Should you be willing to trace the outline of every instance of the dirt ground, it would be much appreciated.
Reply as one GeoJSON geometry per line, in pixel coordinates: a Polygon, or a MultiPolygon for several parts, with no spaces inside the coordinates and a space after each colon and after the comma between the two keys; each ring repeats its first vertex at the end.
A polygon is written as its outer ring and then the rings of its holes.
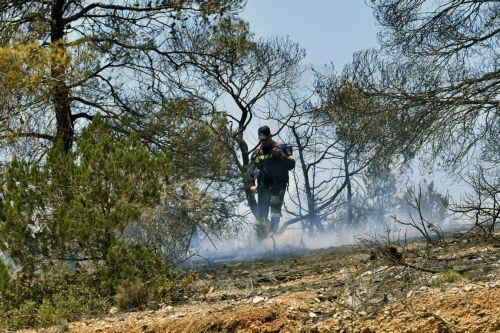
{"type": "Polygon", "coordinates": [[[500,243],[493,241],[482,243],[457,237],[446,246],[429,249],[422,242],[395,246],[398,256],[396,260],[380,251],[370,251],[365,247],[347,246],[314,251],[303,254],[250,262],[220,265],[200,270],[193,295],[180,305],[159,305],[157,311],[143,311],[111,314],[107,317],[76,322],[38,331],[43,332],[99,332],[106,333],[129,332],[377,332],[500,332],[500,243]]]}

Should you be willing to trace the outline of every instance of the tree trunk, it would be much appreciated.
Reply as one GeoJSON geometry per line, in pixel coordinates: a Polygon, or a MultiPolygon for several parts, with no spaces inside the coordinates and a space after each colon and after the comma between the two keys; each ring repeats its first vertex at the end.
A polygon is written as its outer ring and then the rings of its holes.
{"type": "MultiPolygon", "coordinates": [[[[238,140],[239,149],[242,156],[242,164],[244,169],[243,172],[245,178],[248,177],[248,169],[250,165],[250,160],[248,150],[248,146],[241,136],[238,140]]],[[[246,199],[251,211],[255,218],[258,218],[258,204],[254,194],[250,190],[245,184],[244,192],[245,192],[246,199]]],[[[245,180],[244,178],[244,183],[246,183],[245,180]]]]}
{"type": "Polygon", "coordinates": [[[346,176],[347,198],[347,222],[349,226],[353,226],[353,214],[352,195],[352,189],[350,177],[349,172],[349,153],[347,149],[347,147],[344,151],[344,171],[346,176]]]}
{"type": "Polygon", "coordinates": [[[309,169],[310,169],[305,160],[304,152],[304,148],[301,144],[300,138],[294,127],[292,127],[292,131],[296,140],[298,148],[299,159],[301,166],[303,176],[304,180],[304,185],[306,194],[308,210],[308,230],[309,234],[313,234],[315,230],[319,231],[323,231],[323,227],[319,222],[317,214],[317,210],[315,196],[313,190],[314,182],[311,187],[311,182],[309,176],[309,169]]]}
{"type": "Polygon", "coordinates": [[[51,15],[51,69],[52,89],[51,93],[52,103],[56,119],[56,133],[54,141],[55,146],[59,146],[67,153],[71,148],[74,135],[73,124],[71,113],[69,97],[69,89],[65,81],[66,67],[66,49],[64,45],[64,32],[65,24],[63,14],[65,0],[54,0],[51,15]]]}

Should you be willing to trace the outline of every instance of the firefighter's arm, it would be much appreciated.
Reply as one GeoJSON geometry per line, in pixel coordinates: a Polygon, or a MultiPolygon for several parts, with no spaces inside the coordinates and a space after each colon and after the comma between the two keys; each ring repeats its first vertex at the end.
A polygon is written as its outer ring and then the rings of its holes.
{"type": "Polygon", "coordinates": [[[285,149],[285,151],[281,150],[281,156],[280,154],[281,159],[286,161],[286,165],[288,170],[290,170],[294,169],[295,165],[295,160],[292,154],[290,149],[285,149]]]}
{"type": "Polygon", "coordinates": [[[296,164],[294,157],[291,155],[286,155],[285,158],[288,171],[289,170],[291,170],[295,168],[295,162],[296,164]]]}

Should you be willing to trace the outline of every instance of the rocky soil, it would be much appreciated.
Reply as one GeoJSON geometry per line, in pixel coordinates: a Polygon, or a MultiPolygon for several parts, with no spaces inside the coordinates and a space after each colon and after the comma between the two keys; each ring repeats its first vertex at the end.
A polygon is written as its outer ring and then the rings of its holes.
{"type": "Polygon", "coordinates": [[[401,243],[385,245],[365,242],[368,247],[350,246],[313,251],[305,254],[208,267],[198,270],[199,279],[194,286],[194,293],[181,304],[174,305],[162,304],[153,305],[156,310],[109,314],[106,318],[91,319],[38,330],[42,332],[170,332],[500,332],[500,244],[493,240],[482,242],[461,237],[450,240],[446,246],[428,248],[424,243],[401,243]]]}

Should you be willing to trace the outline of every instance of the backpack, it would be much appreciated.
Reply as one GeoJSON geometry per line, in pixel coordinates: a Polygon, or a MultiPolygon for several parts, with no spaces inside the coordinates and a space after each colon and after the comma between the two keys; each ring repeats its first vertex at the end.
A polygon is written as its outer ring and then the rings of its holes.
{"type": "MultiPolygon", "coordinates": [[[[279,140],[278,140],[274,142],[274,147],[278,147],[280,150],[284,152],[286,156],[291,156],[293,152],[293,148],[290,146],[284,143],[279,140]]],[[[261,155],[263,154],[263,148],[261,144],[256,149],[258,154],[261,155]]]]}

